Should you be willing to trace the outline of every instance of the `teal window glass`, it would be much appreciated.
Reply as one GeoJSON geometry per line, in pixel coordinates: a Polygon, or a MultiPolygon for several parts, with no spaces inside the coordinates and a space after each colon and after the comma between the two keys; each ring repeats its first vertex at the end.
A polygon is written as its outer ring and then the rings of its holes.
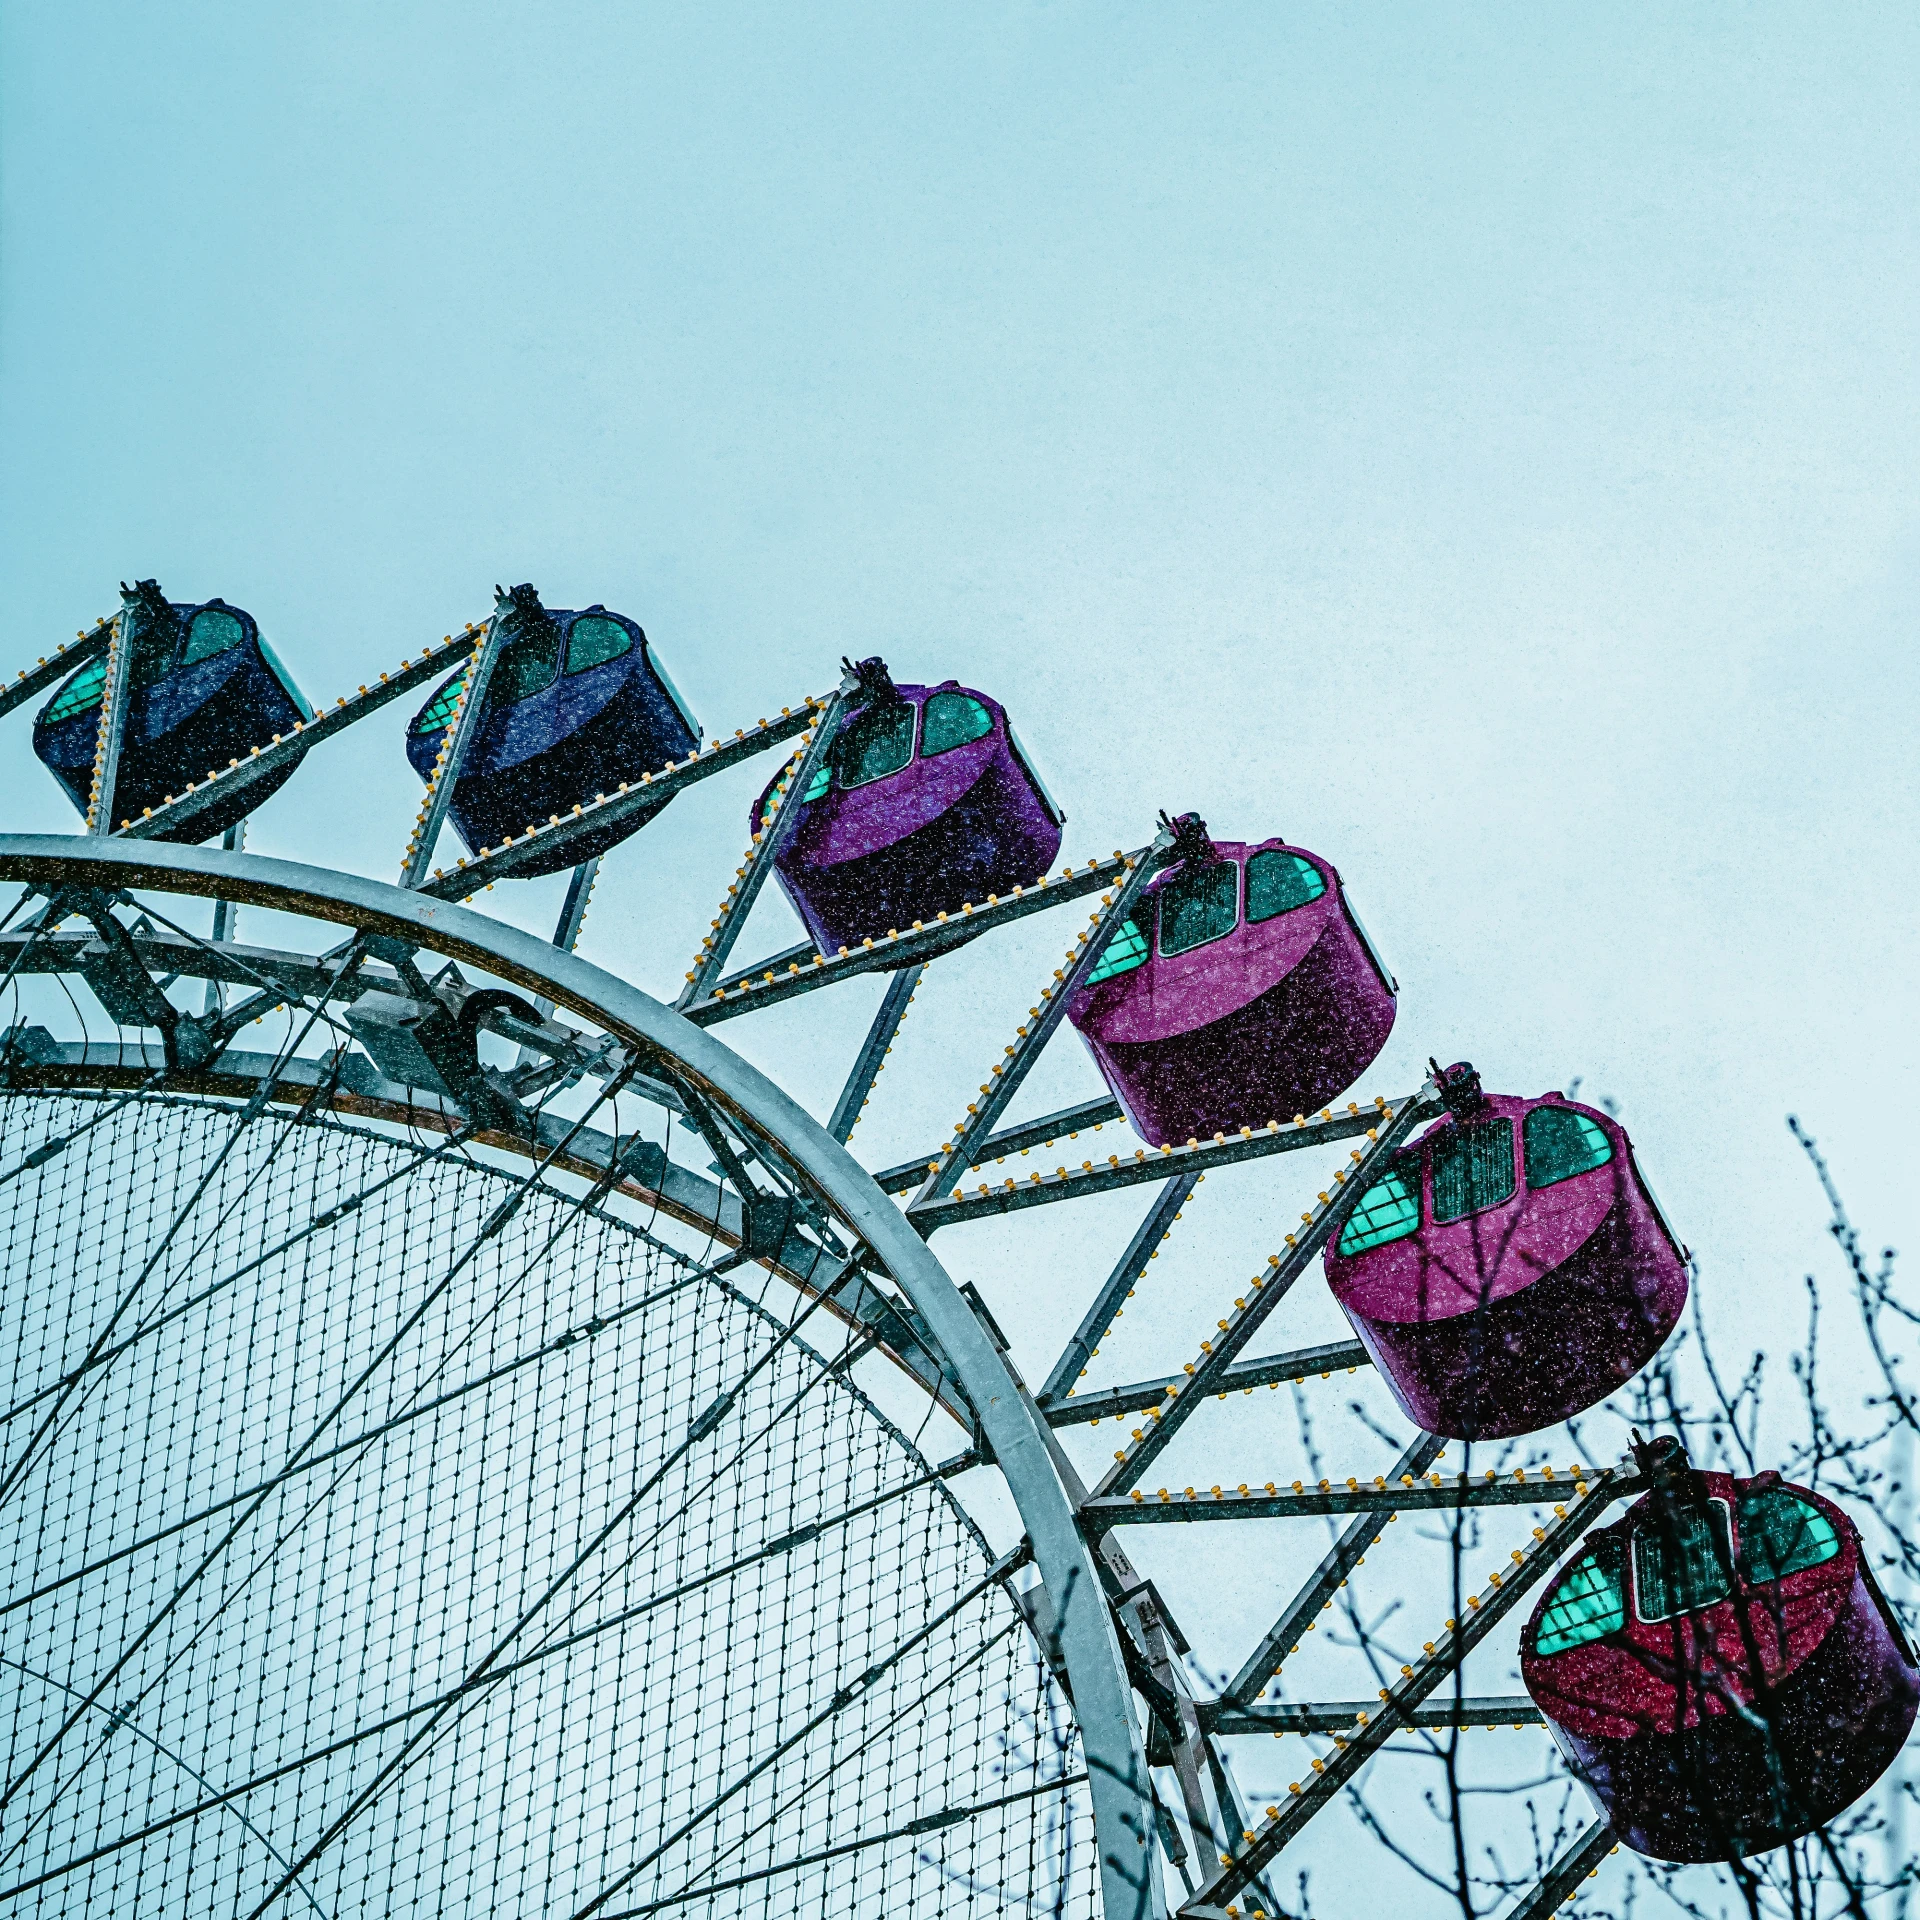
{"type": "Polygon", "coordinates": [[[912,758],[916,710],[911,701],[896,700],[877,710],[870,708],[860,714],[840,737],[837,755],[840,785],[848,789],[868,784],[902,770],[912,758]]]}
{"type": "Polygon", "coordinates": [[[1619,1571],[1617,1553],[1598,1549],[1581,1557],[1561,1579],[1541,1617],[1533,1648],[1535,1655],[1548,1656],[1597,1640],[1623,1627],[1626,1621],[1626,1595],[1619,1571]]]}
{"type": "Polygon", "coordinates": [[[1437,1138],[1433,1148],[1433,1216],[1436,1222],[1453,1221],[1498,1205],[1509,1199],[1515,1190],[1513,1122],[1507,1117],[1463,1123],[1457,1120],[1437,1138]]]}
{"type": "Polygon", "coordinates": [[[1840,1541],[1830,1521],[1814,1507],[1778,1487],[1741,1495],[1738,1507],[1740,1542],[1739,1573],[1749,1585],[1759,1585],[1828,1561],[1840,1552],[1840,1541]]]}
{"type": "Polygon", "coordinates": [[[816,771],[806,791],[801,797],[802,804],[817,800],[825,795],[831,786],[832,772],[830,764],[823,763],[816,771]]]}
{"type": "Polygon", "coordinates": [[[921,758],[930,758],[980,739],[992,731],[992,716],[982,703],[963,694],[947,692],[932,695],[925,701],[921,735],[921,758]]]}
{"type": "Polygon", "coordinates": [[[599,615],[585,615],[575,620],[569,632],[566,671],[570,675],[587,671],[621,657],[632,649],[632,635],[619,620],[599,615]]]}
{"type": "Polygon", "coordinates": [[[1559,1106],[1539,1106],[1526,1113],[1523,1129],[1523,1148],[1528,1188],[1544,1188],[1607,1164],[1612,1159],[1612,1145],[1604,1129],[1587,1115],[1559,1106]]]}
{"type": "Polygon", "coordinates": [[[1176,955],[1218,939],[1232,931],[1238,918],[1239,863],[1224,859],[1193,867],[1179,874],[1158,893],[1160,950],[1163,955],[1176,955]]]}
{"type": "Polygon", "coordinates": [[[539,619],[523,625],[503,642],[487,687],[488,705],[513,705],[548,688],[556,679],[560,636],[558,624],[550,619],[539,619]]]}
{"type": "Polygon", "coordinates": [[[1726,1598],[1731,1590],[1731,1554],[1726,1504],[1715,1499],[1704,1513],[1692,1508],[1670,1508],[1665,1525],[1658,1520],[1644,1521],[1632,1534],[1635,1607],[1642,1621],[1655,1622],[1704,1608],[1726,1598]]]}
{"type": "Polygon", "coordinates": [[[1341,1256],[1351,1256],[1413,1235],[1420,1225],[1420,1177],[1417,1161],[1410,1161],[1405,1167],[1390,1168],[1366,1190],[1343,1228],[1337,1250],[1341,1256]]]}
{"type": "Polygon", "coordinates": [[[264,661],[304,719],[312,720],[315,716],[314,710],[299,689],[291,675],[265,638],[261,636],[258,643],[264,661]]]}
{"type": "Polygon", "coordinates": [[[1311,860],[1285,850],[1270,850],[1251,856],[1247,862],[1246,915],[1247,924],[1256,924],[1321,898],[1326,889],[1324,878],[1311,860]]]}
{"type": "Polygon", "coordinates": [[[464,669],[443,686],[415,723],[412,731],[419,734],[429,734],[442,731],[451,725],[460,696],[466,682],[468,669],[464,669]]]}
{"type": "Polygon", "coordinates": [[[1104,980],[1136,969],[1149,958],[1149,941],[1133,918],[1123,921],[1110,940],[1085,984],[1090,987],[1104,980]]]}
{"type": "Polygon", "coordinates": [[[99,705],[102,699],[106,669],[105,657],[103,653],[85,664],[58,694],[45,711],[42,724],[51,727],[99,705]]]}
{"type": "Polygon", "coordinates": [[[183,666],[210,658],[241,644],[245,637],[244,625],[235,615],[222,609],[207,607],[196,613],[191,622],[181,660],[183,666]]]}

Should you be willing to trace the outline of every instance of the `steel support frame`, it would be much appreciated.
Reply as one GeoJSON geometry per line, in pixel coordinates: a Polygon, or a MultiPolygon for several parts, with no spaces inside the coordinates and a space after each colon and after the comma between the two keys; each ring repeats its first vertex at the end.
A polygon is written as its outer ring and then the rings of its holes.
{"type": "Polygon", "coordinates": [[[0,837],[0,878],[51,890],[75,885],[222,897],[352,928],[477,967],[600,1026],[643,1060],[656,1061],[783,1159],[868,1247],[907,1298],[960,1381],[1017,1506],[1051,1604],[1086,1758],[1107,1920],[1159,1920],[1165,1912],[1154,1833],[1152,1792],[1125,1663],[1093,1554],[1051,1453],[1052,1436],[996,1346],[929,1248],[865,1170],[789,1096],[720,1043],[646,994],[548,942],[418,891],[281,860],[165,843],[50,835],[0,837]]]}

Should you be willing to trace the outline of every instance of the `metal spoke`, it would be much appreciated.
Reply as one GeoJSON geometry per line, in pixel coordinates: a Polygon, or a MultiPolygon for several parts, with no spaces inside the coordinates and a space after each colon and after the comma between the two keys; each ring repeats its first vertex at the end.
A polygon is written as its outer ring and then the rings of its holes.
{"type": "MultiPolygon", "coordinates": [[[[1336,1371],[1350,1371],[1373,1364],[1372,1357],[1358,1341],[1343,1341],[1288,1351],[1264,1358],[1235,1360],[1225,1371],[1214,1390],[1221,1398],[1232,1392],[1249,1392],[1259,1386],[1271,1387],[1317,1375],[1324,1378],[1336,1371]]],[[[1127,1385],[1079,1392],[1044,1407],[1045,1418],[1051,1428],[1094,1423],[1161,1404],[1170,1388],[1184,1389],[1189,1379],[1183,1373],[1127,1385]]]]}
{"type": "MultiPolygon", "coordinates": [[[[1269,1682],[1296,1647],[1307,1627],[1327,1606],[1383,1530],[1389,1515],[1377,1510],[1352,1518],[1254,1652],[1221,1693],[1222,1705],[1245,1704],[1269,1682]]],[[[1423,1473],[1444,1448],[1440,1438],[1422,1433],[1408,1447],[1386,1477],[1395,1484],[1423,1473]]]]}
{"type": "MultiPolygon", "coordinates": [[[[1199,1705],[1202,1724],[1219,1737],[1274,1735],[1288,1733],[1349,1735],[1362,1718],[1377,1710],[1377,1702],[1360,1701],[1312,1703],[1273,1702],[1241,1704],[1224,1698],[1199,1705]]],[[[1529,1695],[1466,1696],[1456,1701],[1450,1696],[1413,1707],[1400,1718],[1401,1730],[1416,1731],[1536,1727],[1544,1724],[1541,1713],[1529,1695]]]]}
{"type": "Polygon", "coordinates": [[[1624,1477],[1607,1470],[1593,1476],[1589,1491],[1544,1531],[1539,1541],[1504,1575],[1494,1575],[1488,1589],[1469,1597],[1467,1619],[1442,1631],[1435,1652],[1407,1668],[1376,1709],[1359,1718],[1331,1759],[1281,1805],[1270,1809],[1255,1838],[1182,1909],[1183,1915],[1222,1906],[1260,1872],[1344,1787],[1393,1732],[1407,1723],[1407,1716],[1444,1682],[1515,1604],[1556,1565],[1563,1552],[1591,1526],[1611,1502],[1636,1486],[1624,1477]]]}
{"type": "MultiPolygon", "coordinates": [[[[114,800],[117,794],[119,764],[127,717],[132,655],[131,614],[125,609],[111,623],[89,802],[86,815],[86,830],[89,835],[103,835],[111,831],[114,800]]],[[[130,599],[123,586],[123,601],[130,599]]]]}
{"type": "Polygon", "coordinates": [[[1596,1872],[1601,1861],[1617,1849],[1618,1842],[1610,1826],[1603,1821],[1589,1828],[1565,1849],[1539,1882],[1510,1910],[1506,1920],[1551,1920],[1556,1911],[1596,1872]]]}
{"type": "MultiPolygon", "coordinates": [[[[1380,1474],[1369,1483],[1354,1477],[1341,1484],[1324,1480],[1317,1488],[1296,1482],[1293,1490],[1269,1485],[1242,1490],[1193,1490],[1090,1497],[1079,1509],[1086,1524],[1096,1530],[1123,1524],[1199,1523],[1241,1519],[1286,1519],[1331,1515],[1431,1511],[1454,1512],[1480,1507],[1552,1504],[1571,1490],[1577,1495],[1604,1476],[1574,1466],[1547,1480],[1553,1469],[1517,1470],[1513,1478],[1432,1475],[1422,1484],[1404,1472],[1396,1485],[1380,1474]]],[[[1639,1492],[1642,1484],[1634,1475],[1614,1475],[1615,1485],[1639,1492]]]]}
{"type": "MultiPolygon", "coordinates": [[[[977,1159],[999,1158],[1103,1126],[1123,1116],[1118,1101],[1104,1097],[1079,1103],[990,1135],[978,1148],[977,1159]]],[[[929,1153],[898,1164],[872,1176],[883,1191],[895,1195],[918,1187],[931,1169],[938,1155],[929,1153]]]]}
{"type": "Polygon", "coordinates": [[[438,676],[472,650],[474,629],[470,624],[461,637],[448,636],[413,661],[403,660],[393,672],[380,674],[376,684],[361,687],[355,695],[340,697],[333,708],[321,710],[312,719],[296,720],[291,733],[264,741],[223,769],[210,769],[205,779],[189,783],[186,790],[115,829],[117,837],[141,839],[175,831],[218,802],[301,759],[314,744],[341,732],[411,690],[438,676]]]}
{"type": "Polygon", "coordinates": [[[56,685],[78,666],[97,656],[108,646],[113,622],[111,614],[96,622],[92,628],[80,630],[73,642],[58,645],[54,656],[43,658],[33,668],[21,670],[12,682],[0,684],[0,717],[12,711],[41,692],[56,685]]]}
{"type": "Polygon", "coordinates": [[[1122,1303],[1144,1273],[1198,1182],[1198,1173],[1184,1173],[1171,1179],[1158,1195],[1049,1374],[1036,1399],[1051,1421],[1054,1403],[1073,1393],[1100,1339],[1104,1337],[1122,1303]]]}
{"type": "Polygon", "coordinates": [[[675,1005],[682,1010],[710,995],[763,887],[774,872],[777,858],[799,823],[804,799],[817,773],[828,765],[850,697],[858,690],[858,678],[851,670],[816,714],[801,750],[766,800],[759,829],[692,967],[675,1005]]]}
{"type": "Polygon", "coordinates": [[[1206,1342],[1187,1387],[1173,1390],[1160,1408],[1149,1410],[1148,1422],[1094,1491],[1103,1498],[1127,1492],[1163,1450],[1193,1408],[1210,1392],[1218,1391],[1227,1369],[1315,1258],[1372,1177],[1438,1101],[1436,1083],[1430,1079],[1414,1097],[1379,1111],[1377,1124],[1368,1128],[1369,1146],[1355,1153],[1353,1170],[1336,1173],[1332,1191],[1319,1194],[1316,1207],[1303,1216],[1301,1233],[1287,1235],[1288,1253],[1271,1258],[1268,1273],[1248,1281],[1248,1294],[1235,1299],[1232,1317],[1221,1320],[1219,1338],[1206,1342]]]}
{"type": "Polygon", "coordinates": [[[828,1123],[829,1134],[843,1144],[850,1138],[928,963],[918,962],[893,974],[828,1123]]]}
{"type": "Polygon", "coordinates": [[[437,758],[405,857],[399,884],[416,889],[426,877],[452,797],[463,768],[466,754],[480,726],[490,681],[505,640],[505,627],[498,606],[474,642],[470,662],[455,699],[454,711],[437,758]]]}

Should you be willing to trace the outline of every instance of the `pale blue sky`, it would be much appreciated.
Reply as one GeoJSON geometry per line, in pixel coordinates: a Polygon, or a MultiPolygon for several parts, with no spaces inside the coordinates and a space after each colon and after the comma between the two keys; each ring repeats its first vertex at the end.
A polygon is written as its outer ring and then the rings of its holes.
{"type": "MultiPolygon", "coordinates": [[[[1920,19],[1911,8],[1162,7],[110,6],[26,2],[0,15],[0,505],[11,652],[28,660],[108,607],[123,574],[250,607],[313,696],[330,698],[486,606],[492,582],[531,578],[559,605],[601,599],[641,618],[707,726],[729,730],[830,681],[841,652],[884,651],[905,678],[956,674],[1004,698],[1071,816],[1065,858],[1140,842],[1159,807],[1197,806],[1230,838],[1283,831],[1338,860],[1405,988],[1399,1031],[1367,1090],[1399,1091],[1428,1053],[1475,1058],[1492,1084],[1530,1093],[1579,1075],[1616,1098],[1705,1273],[1708,1303],[1730,1341],[1792,1339],[1800,1272],[1827,1258],[1817,1194],[1781,1124],[1792,1108],[1825,1140],[1871,1240],[1915,1240],[1911,1147],[1892,1113],[1915,1079],[1915,613],[1920,19]]],[[[685,799],[610,865],[583,951],[668,990],[738,855],[751,782],[685,799]]],[[[321,752],[255,824],[256,847],[393,876],[417,797],[395,716],[321,752]]],[[[977,1069],[981,1029],[1027,996],[999,959],[976,952],[926,988],[858,1146],[879,1165],[949,1121],[977,1069]]],[[[871,998],[732,1037],[825,1110],[871,998]]],[[[941,1246],[1045,1346],[1030,1239],[941,1246]]],[[[0,792],[18,827],[72,826],[18,716],[0,792]]],[[[1041,1092],[1091,1093],[1091,1068],[1066,1046],[1041,1092]]],[[[791,923],[770,900],[748,942],[784,945],[791,923]]]]}

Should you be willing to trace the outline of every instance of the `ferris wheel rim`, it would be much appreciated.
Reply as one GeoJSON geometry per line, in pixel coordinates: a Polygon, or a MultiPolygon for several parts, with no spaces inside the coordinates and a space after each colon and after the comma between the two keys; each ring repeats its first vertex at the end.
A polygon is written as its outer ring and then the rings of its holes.
{"type": "Polygon", "coordinates": [[[1092,1548],[1054,1461],[1045,1423],[941,1262],[895,1203],[839,1141],[783,1089],[674,1008],[579,956],[464,905],[352,873],[235,850],[96,835],[0,835],[0,879],[51,891],[74,887],[216,897],[404,941],[527,988],[689,1075],[751,1130],[777,1145],[873,1250],[923,1319],[975,1408],[983,1435],[1006,1482],[1055,1616],[1049,1645],[1065,1670],[1085,1758],[1106,1911],[1111,1920],[1160,1920],[1166,1911],[1156,1847],[1153,1789],[1130,1698],[1131,1684],[1092,1548]]]}

